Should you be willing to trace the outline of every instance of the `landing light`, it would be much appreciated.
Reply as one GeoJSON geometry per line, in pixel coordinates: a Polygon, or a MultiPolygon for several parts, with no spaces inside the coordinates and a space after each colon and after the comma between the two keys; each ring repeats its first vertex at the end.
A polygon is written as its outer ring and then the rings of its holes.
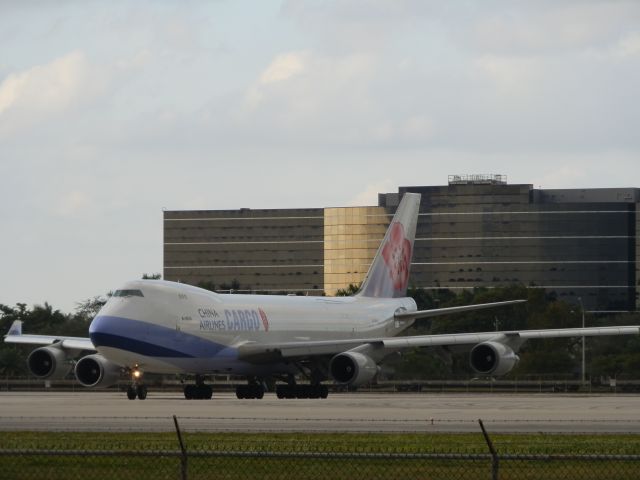
{"type": "Polygon", "coordinates": [[[141,371],[136,369],[136,370],[133,371],[132,374],[135,379],[139,379],[141,377],[142,373],[141,371]]]}

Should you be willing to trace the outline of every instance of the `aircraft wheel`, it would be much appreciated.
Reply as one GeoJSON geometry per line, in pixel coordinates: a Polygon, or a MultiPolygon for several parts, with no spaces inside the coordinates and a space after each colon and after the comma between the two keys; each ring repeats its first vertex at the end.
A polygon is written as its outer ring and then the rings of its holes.
{"type": "Polygon", "coordinates": [[[256,388],[255,396],[254,398],[258,399],[262,399],[264,396],[264,389],[262,386],[258,385],[256,388]]]}
{"type": "Polygon", "coordinates": [[[320,398],[325,399],[328,397],[328,392],[329,394],[328,387],[325,385],[320,385],[320,398]]]}
{"type": "Polygon", "coordinates": [[[260,385],[251,384],[249,385],[241,385],[236,387],[236,397],[239,399],[262,399],[264,396],[264,388],[260,385]]]}
{"type": "Polygon", "coordinates": [[[189,400],[194,399],[195,395],[194,389],[195,391],[195,386],[191,385],[186,385],[184,388],[184,394],[185,398],[189,400]]]}
{"type": "Polygon", "coordinates": [[[237,386],[236,389],[236,397],[239,399],[243,399],[248,398],[246,388],[243,386],[237,386]]]}
{"type": "Polygon", "coordinates": [[[309,397],[307,398],[316,399],[320,398],[321,392],[321,386],[319,385],[311,385],[309,389],[309,397]]]}
{"type": "Polygon", "coordinates": [[[127,389],[127,396],[129,400],[135,400],[137,396],[137,391],[135,387],[133,386],[129,386],[127,389]]]}
{"type": "Polygon", "coordinates": [[[211,398],[209,395],[210,393],[211,387],[203,384],[201,385],[196,385],[194,388],[194,398],[199,400],[211,398]]]}
{"type": "Polygon", "coordinates": [[[276,388],[276,393],[279,398],[292,399],[297,397],[302,398],[298,396],[300,391],[298,385],[278,385],[276,388]]]}
{"type": "Polygon", "coordinates": [[[137,391],[137,395],[140,400],[145,400],[147,396],[147,387],[143,385],[139,385],[136,389],[137,391]]]}

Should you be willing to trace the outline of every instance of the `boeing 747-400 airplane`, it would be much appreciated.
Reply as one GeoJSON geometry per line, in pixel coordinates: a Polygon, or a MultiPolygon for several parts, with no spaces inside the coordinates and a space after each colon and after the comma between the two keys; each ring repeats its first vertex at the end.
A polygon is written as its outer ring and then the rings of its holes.
{"type": "Polygon", "coordinates": [[[405,193],[358,293],[351,297],[307,297],[219,294],[181,283],[145,280],[128,282],[116,291],[89,325],[89,338],[22,334],[22,323],[16,320],[5,337],[5,342],[39,345],[28,357],[28,366],[34,376],[45,379],[64,378],[72,368],[78,381],[86,387],[109,387],[126,374],[132,379],[127,394],[130,399],[145,399],[148,391],[143,381],[145,372],[195,375],[196,383],[185,386],[184,393],[187,399],[212,398],[212,387],[204,383],[206,375],[223,374],[245,377],[249,382],[237,388],[237,398],[263,398],[266,378],[284,382],[275,387],[279,398],[325,398],[329,389],[321,383],[330,379],[339,384],[357,386],[371,381],[378,372],[380,363],[390,354],[417,347],[463,348],[470,351],[470,364],[478,374],[496,376],[508,373],[518,363],[517,351],[526,340],[541,338],[639,334],[640,326],[512,331],[435,335],[397,336],[420,318],[514,304],[522,300],[418,311],[414,300],[406,296],[420,201],[420,194],[405,193]],[[295,378],[301,373],[310,380],[309,384],[296,384],[295,378]],[[90,353],[74,361],[82,352],[90,353]]]}

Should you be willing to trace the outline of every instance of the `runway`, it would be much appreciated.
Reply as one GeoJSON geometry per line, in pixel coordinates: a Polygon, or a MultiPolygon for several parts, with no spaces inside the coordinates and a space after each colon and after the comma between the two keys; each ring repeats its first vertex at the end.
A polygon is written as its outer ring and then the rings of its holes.
{"type": "Polygon", "coordinates": [[[632,395],[494,394],[372,393],[335,394],[324,400],[280,400],[268,393],[263,400],[238,400],[232,393],[219,393],[211,400],[186,400],[178,393],[150,393],[147,400],[127,400],[123,392],[0,392],[0,430],[45,431],[173,431],[172,415],[176,415],[184,431],[286,432],[479,432],[477,420],[482,419],[487,429],[492,432],[528,433],[533,432],[560,433],[640,433],[640,396],[632,395]]]}

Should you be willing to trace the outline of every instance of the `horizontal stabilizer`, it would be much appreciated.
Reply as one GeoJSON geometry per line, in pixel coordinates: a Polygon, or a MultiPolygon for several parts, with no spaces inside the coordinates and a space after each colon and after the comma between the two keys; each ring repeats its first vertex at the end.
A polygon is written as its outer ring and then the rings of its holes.
{"type": "Polygon", "coordinates": [[[459,313],[482,309],[499,307],[504,306],[518,304],[526,302],[526,300],[513,300],[511,301],[506,301],[472,305],[451,307],[410,312],[399,312],[395,314],[395,318],[399,320],[407,320],[431,317],[455,313],[459,313]]]}

